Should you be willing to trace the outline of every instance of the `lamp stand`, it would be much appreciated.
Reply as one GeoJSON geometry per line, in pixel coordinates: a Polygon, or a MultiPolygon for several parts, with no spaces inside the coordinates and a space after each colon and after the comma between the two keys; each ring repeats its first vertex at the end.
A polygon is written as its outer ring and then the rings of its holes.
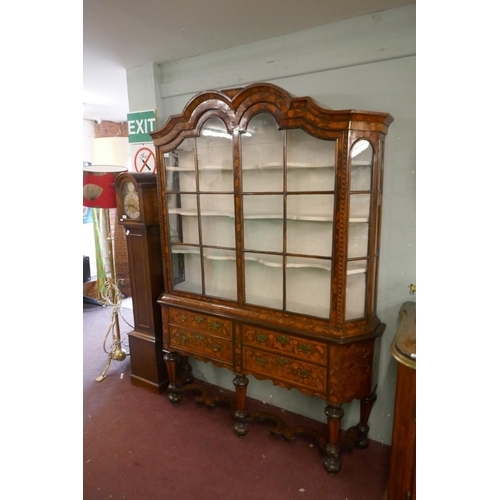
{"type": "Polygon", "coordinates": [[[120,334],[119,313],[121,307],[122,295],[117,285],[114,258],[109,209],[103,209],[107,236],[108,251],[110,266],[110,277],[106,283],[106,287],[105,306],[108,305],[112,306],[112,312],[111,321],[103,342],[103,349],[108,355],[108,361],[104,370],[96,379],[98,382],[104,379],[112,361],[121,361],[125,360],[128,354],[123,348],[120,334]],[[112,337],[109,353],[106,348],[106,343],[110,332],[112,337]]]}

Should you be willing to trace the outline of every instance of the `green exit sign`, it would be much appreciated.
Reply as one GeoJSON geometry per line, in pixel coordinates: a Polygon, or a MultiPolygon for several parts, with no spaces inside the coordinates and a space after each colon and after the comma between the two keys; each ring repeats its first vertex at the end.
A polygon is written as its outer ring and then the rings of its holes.
{"type": "Polygon", "coordinates": [[[152,142],[152,138],[149,134],[155,130],[156,130],[156,111],[153,110],[137,112],[127,114],[128,130],[129,143],[139,143],[152,142]]]}

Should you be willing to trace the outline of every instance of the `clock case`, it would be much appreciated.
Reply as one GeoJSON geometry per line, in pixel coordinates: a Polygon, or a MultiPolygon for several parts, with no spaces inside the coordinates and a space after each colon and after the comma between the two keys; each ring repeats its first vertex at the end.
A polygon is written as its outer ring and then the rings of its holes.
{"type": "Polygon", "coordinates": [[[161,309],[157,301],[163,290],[163,278],[156,174],[125,172],[118,175],[114,183],[117,205],[118,223],[124,226],[126,238],[131,290],[133,306],[134,330],[128,333],[131,370],[131,383],[158,394],[165,391],[169,382],[167,370],[163,361],[162,342],[161,309]],[[129,181],[133,184],[139,198],[140,216],[136,219],[128,218],[125,213],[124,204],[124,187],[129,181]]]}
{"type": "Polygon", "coordinates": [[[155,226],[159,224],[159,219],[157,193],[157,185],[156,174],[132,172],[123,172],[117,176],[114,184],[115,188],[117,207],[117,212],[119,216],[119,223],[127,225],[131,223],[138,224],[144,224],[150,226],[155,226]],[[127,217],[124,204],[124,187],[128,182],[132,183],[139,197],[140,215],[138,218],[134,219],[127,217]]]}

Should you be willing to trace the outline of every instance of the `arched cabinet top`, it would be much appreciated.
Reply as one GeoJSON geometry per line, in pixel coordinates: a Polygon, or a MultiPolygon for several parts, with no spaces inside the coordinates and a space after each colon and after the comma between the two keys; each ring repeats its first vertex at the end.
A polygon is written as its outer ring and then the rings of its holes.
{"type": "Polygon", "coordinates": [[[319,138],[328,139],[343,131],[365,131],[386,134],[393,117],[388,113],[354,110],[332,110],[321,106],[309,97],[295,97],[274,84],[264,83],[255,83],[243,88],[207,91],[199,93],[190,100],[181,114],[171,116],[162,128],[151,133],[155,146],[168,146],[169,149],[177,147],[184,139],[198,136],[202,125],[209,117],[218,116],[223,120],[230,131],[236,130],[244,132],[252,116],[258,113],[267,112],[274,116],[280,128],[300,128],[319,138]]]}

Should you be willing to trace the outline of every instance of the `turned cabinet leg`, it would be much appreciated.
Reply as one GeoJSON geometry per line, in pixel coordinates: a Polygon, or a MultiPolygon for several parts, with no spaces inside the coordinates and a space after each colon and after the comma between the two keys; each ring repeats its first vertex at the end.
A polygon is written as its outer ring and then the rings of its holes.
{"type": "Polygon", "coordinates": [[[328,429],[328,442],[325,450],[327,455],[324,461],[324,466],[328,473],[334,474],[340,471],[341,467],[341,463],[339,459],[340,451],[339,437],[341,421],[344,415],[343,409],[339,406],[328,405],[325,409],[325,413],[327,417],[328,429]]]}
{"type": "Polygon", "coordinates": [[[177,391],[178,387],[177,382],[177,373],[178,357],[177,353],[170,352],[166,352],[163,358],[165,362],[170,382],[167,388],[169,392],[168,396],[169,400],[172,404],[178,404],[181,399],[181,394],[177,391]]]}
{"type": "Polygon", "coordinates": [[[182,383],[185,384],[190,383],[194,381],[194,378],[192,374],[192,367],[189,362],[189,356],[185,355],[187,356],[181,356],[181,364],[180,362],[181,375],[182,383]]]}
{"type": "Polygon", "coordinates": [[[245,436],[248,432],[249,428],[249,424],[243,421],[247,415],[247,412],[245,408],[246,404],[246,390],[249,382],[247,377],[244,375],[236,375],[233,381],[236,393],[236,411],[234,416],[235,420],[234,429],[235,434],[241,437],[245,436]]]}
{"type": "Polygon", "coordinates": [[[374,391],[371,395],[367,397],[360,400],[360,421],[357,427],[359,438],[356,444],[357,447],[362,449],[367,448],[369,443],[368,436],[369,426],[367,425],[368,421],[373,405],[378,397],[374,391]]]}

